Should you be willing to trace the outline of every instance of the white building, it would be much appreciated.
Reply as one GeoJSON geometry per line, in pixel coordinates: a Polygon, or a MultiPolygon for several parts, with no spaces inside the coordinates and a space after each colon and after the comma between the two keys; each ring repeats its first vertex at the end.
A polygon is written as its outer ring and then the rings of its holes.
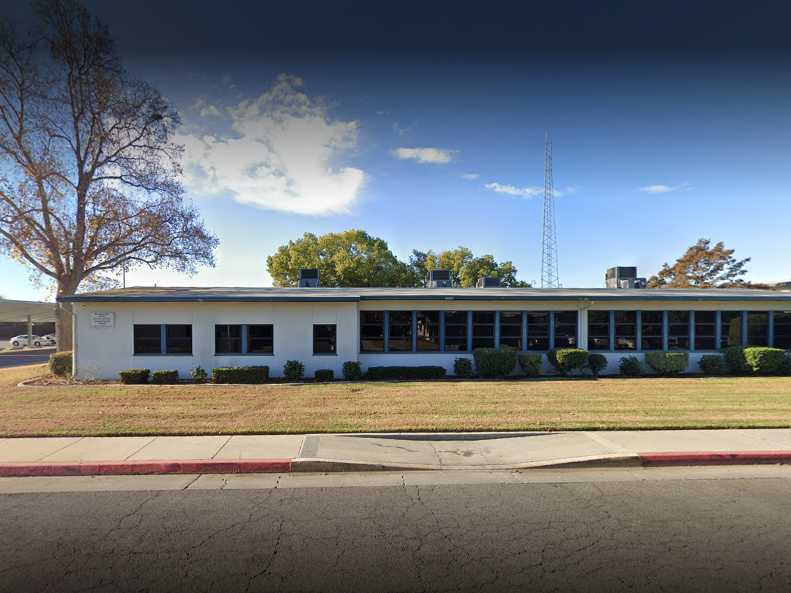
{"type": "Polygon", "coordinates": [[[456,357],[471,357],[473,348],[511,346],[521,351],[545,352],[554,347],[582,347],[605,354],[610,361],[605,373],[617,373],[619,358],[655,350],[681,350],[690,352],[690,372],[697,372],[699,356],[732,345],[771,345],[791,350],[791,290],[772,291],[741,289],[551,289],[481,288],[126,288],[62,298],[74,305],[74,375],[83,378],[117,378],[119,371],[130,368],[174,369],[187,378],[191,369],[249,365],[268,365],[272,376],[281,376],[284,363],[291,358],[303,362],[308,378],[318,369],[332,369],[339,378],[345,361],[359,361],[362,367],[440,365],[452,372],[456,357]]]}

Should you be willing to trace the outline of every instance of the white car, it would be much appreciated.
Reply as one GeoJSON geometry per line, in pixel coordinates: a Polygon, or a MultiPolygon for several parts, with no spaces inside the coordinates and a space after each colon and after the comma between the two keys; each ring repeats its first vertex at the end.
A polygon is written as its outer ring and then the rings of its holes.
{"type": "Polygon", "coordinates": [[[47,334],[43,336],[42,337],[42,341],[43,341],[45,345],[53,346],[57,344],[57,339],[55,335],[56,334],[47,334]]]}
{"type": "Polygon", "coordinates": [[[40,336],[34,335],[30,336],[30,342],[28,339],[28,335],[20,335],[10,338],[9,342],[13,348],[19,348],[25,346],[40,347],[48,343],[40,336]]]}

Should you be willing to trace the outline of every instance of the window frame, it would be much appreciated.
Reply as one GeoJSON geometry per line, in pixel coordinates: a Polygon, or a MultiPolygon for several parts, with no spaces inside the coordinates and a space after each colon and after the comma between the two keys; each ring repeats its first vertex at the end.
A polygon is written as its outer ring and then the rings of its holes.
{"type": "Polygon", "coordinates": [[[551,339],[552,343],[549,345],[553,348],[579,348],[579,312],[576,310],[555,311],[550,315],[551,329],[551,339]],[[573,324],[574,328],[573,334],[569,334],[569,340],[573,343],[558,345],[558,328],[561,326],[568,326],[573,325],[569,322],[559,322],[559,316],[565,314],[574,315],[575,319],[573,324]]]}
{"type": "Polygon", "coordinates": [[[141,323],[139,324],[133,323],[132,342],[132,352],[134,357],[155,356],[166,356],[189,357],[194,356],[193,340],[194,342],[193,323],[141,323]],[[144,326],[159,328],[159,352],[137,352],[136,343],[135,328],[144,326]],[[189,352],[170,352],[168,346],[168,327],[185,327],[189,328],[189,352]]]}
{"type": "Polygon", "coordinates": [[[442,340],[442,312],[438,310],[416,310],[414,314],[415,320],[415,353],[437,353],[441,352],[443,347],[442,340]],[[427,319],[432,316],[436,316],[435,320],[429,320],[429,324],[425,326],[428,330],[428,335],[430,339],[421,339],[421,318],[427,319]],[[420,347],[427,344],[436,345],[435,348],[420,347]]]}
{"type": "Polygon", "coordinates": [[[791,310],[787,311],[774,311],[772,317],[773,346],[779,348],[786,350],[791,350],[791,310]],[[787,341],[785,346],[778,345],[778,335],[786,336],[787,341]],[[783,332],[778,332],[778,327],[783,327],[788,328],[783,332]],[[784,319],[784,322],[778,323],[778,319],[784,319]]]}
{"type": "Polygon", "coordinates": [[[274,324],[270,323],[266,323],[262,324],[258,323],[252,324],[243,324],[243,356],[274,356],[274,344],[275,340],[274,331],[274,324]],[[250,347],[252,339],[267,340],[271,340],[271,347],[270,351],[251,351],[250,347]],[[250,327],[267,327],[271,329],[272,338],[265,338],[259,337],[257,338],[251,337],[250,327]]]}
{"type": "Polygon", "coordinates": [[[665,342],[665,312],[653,310],[641,310],[640,315],[640,338],[639,351],[650,352],[663,351],[665,342]],[[659,348],[647,348],[645,345],[647,339],[654,340],[659,339],[659,348]],[[658,325],[659,329],[659,334],[651,333],[647,334],[645,330],[646,325],[652,326],[658,325]],[[646,315],[659,313],[659,322],[650,321],[646,324],[646,315]]]}
{"type": "Polygon", "coordinates": [[[639,341],[640,333],[639,329],[640,321],[640,316],[637,310],[614,310],[612,313],[612,331],[613,338],[612,351],[617,352],[635,352],[639,350],[639,341]],[[629,347],[619,347],[619,338],[624,340],[633,339],[633,346],[629,347]],[[619,315],[633,315],[632,321],[619,321],[619,315]],[[619,334],[619,330],[629,326],[633,327],[632,334],[626,333],[619,334]]]}
{"type": "Polygon", "coordinates": [[[527,352],[548,352],[552,347],[552,315],[550,311],[526,311],[526,317],[527,339],[525,346],[527,352]],[[532,340],[545,340],[547,348],[535,348],[531,347],[532,340]],[[545,323],[531,323],[531,317],[535,319],[540,317],[545,319],[545,323]],[[537,334],[531,328],[535,329],[546,327],[546,335],[541,333],[537,334]]]}
{"type": "Polygon", "coordinates": [[[497,345],[497,323],[498,315],[497,311],[480,310],[478,311],[472,311],[472,349],[481,348],[495,348],[497,345]],[[493,317],[491,322],[476,321],[476,315],[490,314],[493,317]],[[476,328],[487,328],[491,326],[491,336],[487,334],[483,335],[476,335],[476,328]],[[481,340],[487,340],[491,338],[491,345],[479,346],[481,345],[476,345],[476,339],[481,340]]]}
{"type": "Polygon", "coordinates": [[[395,310],[393,311],[388,311],[385,320],[386,329],[385,340],[385,352],[397,354],[410,353],[414,353],[414,311],[410,310],[395,310]],[[409,328],[404,336],[398,336],[398,339],[402,339],[409,342],[409,346],[404,349],[393,349],[392,345],[393,341],[393,333],[392,331],[394,327],[405,328],[409,328]],[[394,324],[393,319],[394,315],[396,316],[404,314],[407,319],[406,323],[399,322],[394,324]]]}
{"type": "Polygon", "coordinates": [[[386,311],[374,310],[365,310],[360,311],[359,324],[359,338],[358,349],[361,354],[374,353],[383,353],[387,352],[387,329],[388,315],[386,311]],[[381,338],[375,338],[368,341],[377,341],[381,339],[381,349],[368,349],[363,347],[363,341],[366,337],[363,331],[363,327],[379,327],[381,331],[381,338]],[[381,320],[377,322],[364,321],[364,316],[381,315],[381,320]]]}
{"type": "Polygon", "coordinates": [[[769,311],[746,311],[746,324],[747,328],[746,337],[746,342],[748,346],[759,346],[768,347],[770,344],[770,339],[772,319],[769,311]],[[753,342],[751,336],[751,330],[753,326],[751,322],[754,316],[765,316],[765,324],[763,333],[764,335],[763,342],[753,342]]]}
{"type": "Polygon", "coordinates": [[[245,328],[244,324],[228,323],[229,324],[219,323],[221,324],[214,323],[214,356],[236,356],[244,354],[245,344],[245,328]],[[228,338],[220,338],[217,334],[219,328],[230,328],[233,327],[239,327],[239,339],[238,337],[239,347],[238,351],[224,351],[222,352],[218,351],[218,339],[230,339],[228,338]]]}
{"type": "Polygon", "coordinates": [[[461,353],[466,353],[470,352],[469,346],[470,340],[470,312],[465,310],[450,310],[444,312],[444,340],[442,343],[442,352],[461,353]],[[464,327],[463,338],[460,336],[450,336],[451,340],[455,340],[452,346],[456,346],[455,341],[459,341],[461,347],[458,349],[449,348],[449,340],[448,327],[464,327]],[[463,317],[463,322],[449,322],[449,316],[456,314],[463,317]]]}
{"type": "MultiPolygon", "coordinates": [[[[745,339],[743,324],[744,318],[743,311],[733,310],[723,310],[719,312],[720,342],[717,349],[722,350],[732,346],[743,346],[745,339]],[[724,322],[723,316],[733,314],[738,322],[737,326],[738,330],[738,344],[730,344],[725,340],[729,340],[729,333],[723,330],[727,327],[724,322]]],[[[728,325],[729,328],[730,323],[728,325]]]]}
{"type": "Polygon", "coordinates": [[[691,312],[694,320],[691,325],[694,327],[694,339],[691,345],[691,352],[712,352],[717,350],[717,338],[718,332],[717,328],[719,323],[719,311],[715,310],[696,310],[691,312]],[[711,340],[712,347],[699,346],[699,339],[711,340]],[[710,315],[713,317],[713,321],[700,321],[701,315],[710,315]],[[710,328],[711,333],[700,333],[702,328],[710,328]]]}
{"type": "MultiPolygon", "coordinates": [[[[148,324],[144,323],[138,324],[133,324],[132,343],[133,356],[160,356],[164,355],[163,332],[163,324],[148,324]],[[157,340],[158,346],[158,352],[137,352],[137,345],[138,337],[136,333],[138,327],[142,327],[157,328],[158,336],[157,340]]],[[[151,337],[146,340],[155,340],[151,337]]]]}
{"type": "Polygon", "coordinates": [[[514,311],[499,311],[497,318],[499,321],[499,342],[498,346],[502,349],[503,346],[512,348],[519,352],[523,351],[525,344],[523,343],[524,333],[524,316],[522,311],[514,311]],[[503,330],[504,327],[513,328],[518,328],[516,335],[504,335],[503,330]],[[516,323],[514,321],[503,323],[504,316],[514,318],[518,320],[516,323]],[[515,341],[516,345],[506,343],[503,341],[515,341]]]}
{"type": "Polygon", "coordinates": [[[670,351],[687,352],[691,351],[690,329],[692,322],[692,316],[690,311],[686,310],[668,310],[666,313],[666,323],[665,323],[667,350],[670,351]],[[670,317],[674,314],[679,314],[686,315],[686,322],[673,321],[670,317]],[[686,340],[686,347],[677,347],[672,344],[672,341],[686,340]],[[674,334],[672,329],[685,326],[685,331],[682,333],[674,334]]]}
{"type": "MultiPolygon", "coordinates": [[[[313,323],[313,356],[338,356],[337,347],[337,323],[313,323]],[[332,328],[332,334],[331,338],[326,338],[331,345],[332,347],[330,351],[317,351],[316,347],[317,343],[317,336],[316,334],[317,328],[332,328]]],[[[324,340],[325,338],[320,338],[324,340]]]]}
{"type": "Polygon", "coordinates": [[[607,351],[611,351],[610,333],[611,325],[611,318],[610,311],[604,310],[588,310],[588,350],[600,352],[607,351]],[[606,334],[594,333],[591,330],[592,326],[602,327],[606,327],[606,334]],[[600,340],[604,338],[605,342],[604,347],[597,347],[592,343],[592,339],[600,340]],[[600,321],[596,321],[592,319],[592,314],[601,314],[604,318],[604,322],[600,321]]]}

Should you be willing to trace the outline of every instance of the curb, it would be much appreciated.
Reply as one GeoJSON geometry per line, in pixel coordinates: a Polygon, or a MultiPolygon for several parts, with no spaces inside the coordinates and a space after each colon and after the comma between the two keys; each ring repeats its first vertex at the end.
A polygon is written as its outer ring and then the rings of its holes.
{"type": "Polygon", "coordinates": [[[726,452],[662,452],[640,453],[638,455],[643,466],[649,467],[668,466],[726,465],[778,464],[791,464],[791,451],[728,451],[726,452]]]}
{"type": "Polygon", "coordinates": [[[77,462],[49,463],[0,463],[0,477],[51,477],[108,475],[194,474],[257,473],[284,473],[291,472],[291,459],[251,459],[247,460],[171,460],[137,461],[77,462]]]}

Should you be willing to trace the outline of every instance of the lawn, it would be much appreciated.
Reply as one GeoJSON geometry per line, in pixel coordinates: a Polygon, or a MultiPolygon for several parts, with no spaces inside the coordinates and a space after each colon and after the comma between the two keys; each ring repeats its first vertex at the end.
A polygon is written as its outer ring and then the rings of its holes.
{"type": "Polygon", "coordinates": [[[535,380],[507,381],[372,382],[298,385],[279,384],[248,386],[156,386],[80,385],[15,387],[20,380],[45,373],[43,365],[0,370],[0,436],[261,433],[375,431],[547,430],[666,428],[791,427],[791,377],[678,378],[535,380]]]}

